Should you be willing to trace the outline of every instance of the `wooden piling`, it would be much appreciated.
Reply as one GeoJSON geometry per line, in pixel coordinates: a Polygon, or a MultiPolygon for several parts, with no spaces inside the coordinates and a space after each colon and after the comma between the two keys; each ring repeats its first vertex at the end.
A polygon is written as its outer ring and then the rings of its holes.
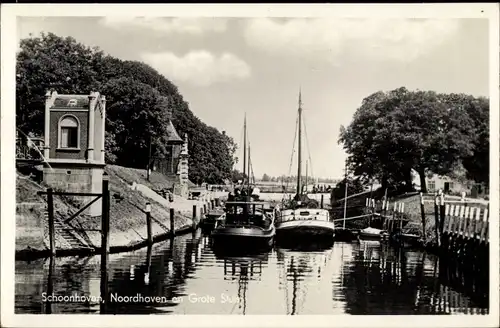
{"type": "MultiPolygon", "coordinates": [[[[54,277],[55,261],[55,257],[51,256],[49,259],[48,275],[47,282],[47,295],[53,295],[54,277]]],[[[48,314],[52,314],[52,302],[48,299],[47,298],[45,305],[45,313],[48,314]]]]}
{"type": "Polygon", "coordinates": [[[420,203],[421,215],[422,227],[424,243],[426,240],[426,219],[425,214],[424,197],[422,191],[420,194],[420,203]]]}
{"type": "Polygon", "coordinates": [[[445,209],[445,203],[444,194],[441,194],[439,199],[440,201],[439,207],[440,213],[440,219],[439,230],[440,236],[442,235],[444,226],[445,215],[446,210],[445,209]]]}
{"type": "Polygon", "coordinates": [[[484,243],[487,243],[488,241],[488,209],[485,209],[483,213],[482,228],[481,227],[480,241],[484,243]]]}
{"type": "Polygon", "coordinates": [[[148,202],[147,201],[145,210],[146,214],[147,233],[147,239],[148,245],[152,245],[153,243],[152,229],[151,214],[151,204],[148,202]]]}
{"type": "Polygon", "coordinates": [[[401,234],[402,231],[404,215],[404,203],[400,203],[400,215],[399,228],[401,234]]]}
{"type": "Polygon", "coordinates": [[[205,214],[206,216],[207,210],[207,204],[203,204],[203,214],[205,214]]]}
{"type": "Polygon", "coordinates": [[[443,220],[443,230],[440,236],[441,242],[441,247],[443,247],[447,249],[449,245],[449,227],[451,220],[450,212],[453,213],[453,205],[447,204],[445,206],[445,214],[443,220]]]}
{"type": "Polygon", "coordinates": [[[384,216],[384,220],[383,224],[384,226],[384,230],[387,230],[388,228],[388,224],[390,221],[390,217],[388,216],[389,210],[389,201],[386,201],[385,205],[384,216]]]}
{"type": "Polygon", "coordinates": [[[109,195],[109,181],[107,175],[104,175],[102,183],[102,202],[101,225],[101,270],[100,289],[102,301],[100,304],[100,314],[106,314],[106,307],[109,300],[108,285],[108,268],[109,246],[108,242],[109,238],[109,204],[110,200],[109,195]]]}
{"type": "Polygon", "coordinates": [[[389,225],[389,229],[391,229],[388,231],[393,232],[394,230],[394,224],[396,216],[397,208],[397,202],[395,202],[394,205],[393,209],[392,218],[389,225]]]}
{"type": "Polygon", "coordinates": [[[213,210],[215,207],[215,199],[211,199],[210,201],[211,209],[213,210]]]}
{"type": "Polygon", "coordinates": [[[175,217],[175,210],[172,208],[170,208],[170,233],[172,237],[175,236],[175,223],[174,225],[175,217]]]}
{"type": "Polygon", "coordinates": [[[49,234],[50,252],[51,256],[55,256],[56,255],[55,234],[54,211],[53,200],[53,189],[48,187],[47,192],[47,202],[48,220],[49,234]]]}
{"type": "Polygon", "coordinates": [[[320,207],[322,210],[324,207],[324,194],[321,194],[320,207]]]}
{"type": "Polygon", "coordinates": [[[475,242],[478,238],[478,232],[477,232],[480,222],[481,217],[480,216],[481,212],[480,208],[475,208],[475,214],[473,217],[471,231],[471,237],[475,242]]]}
{"type": "Polygon", "coordinates": [[[459,223],[456,231],[457,237],[461,236],[462,234],[464,222],[465,216],[465,208],[464,206],[460,206],[459,223]]]}
{"type": "Polygon", "coordinates": [[[440,240],[439,228],[440,224],[439,219],[438,197],[437,192],[435,195],[434,203],[434,207],[435,225],[435,233],[436,241],[438,245],[438,247],[441,245],[440,240]]]}
{"type": "Polygon", "coordinates": [[[457,227],[458,227],[460,223],[459,215],[460,217],[460,206],[458,205],[456,205],[453,217],[454,219],[453,224],[451,227],[450,233],[451,233],[453,240],[456,236],[457,227]]]}
{"type": "Polygon", "coordinates": [[[195,205],[193,205],[192,220],[192,225],[194,230],[197,226],[197,221],[196,223],[197,217],[197,206],[195,205]]]}
{"type": "Polygon", "coordinates": [[[369,227],[371,227],[372,222],[374,218],[375,210],[376,202],[375,204],[375,199],[371,199],[371,216],[369,218],[369,227]]]}

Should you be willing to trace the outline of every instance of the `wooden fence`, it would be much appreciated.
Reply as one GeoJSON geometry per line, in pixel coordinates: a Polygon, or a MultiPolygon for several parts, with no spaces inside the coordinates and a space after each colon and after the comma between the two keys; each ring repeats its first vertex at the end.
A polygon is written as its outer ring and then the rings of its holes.
{"type": "Polygon", "coordinates": [[[448,273],[463,286],[476,286],[467,281],[472,280],[482,282],[489,282],[489,210],[476,204],[472,206],[465,203],[463,198],[461,203],[454,200],[447,203],[443,194],[435,195],[433,199],[426,199],[420,194],[420,218],[411,217],[405,210],[405,204],[401,202],[392,203],[385,201],[378,202],[373,199],[366,199],[366,211],[372,214],[368,224],[372,225],[374,220],[379,224],[381,229],[387,230],[390,234],[389,240],[396,241],[401,245],[410,244],[429,248],[439,255],[441,262],[445,264],[448,273]],[[425,211],[425,204],[434,203],[434,222],[429,221],[429,212],[425,211]],[[410,221],[414,230],[409,232],[407,225],[410,221]],[[425,240],[432,237],[433,242],[428,244],[425,240]]]}

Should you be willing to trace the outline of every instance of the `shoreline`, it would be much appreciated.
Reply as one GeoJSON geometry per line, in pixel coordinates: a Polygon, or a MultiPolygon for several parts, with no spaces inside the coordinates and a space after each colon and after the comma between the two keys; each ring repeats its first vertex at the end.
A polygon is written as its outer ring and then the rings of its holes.
{"type": "MultiPolygon", "coordinates": [[[[89,256],[100,255],[101,247],[86,247],[56,248],[56,257],[89,256]]],[[[25,249],[16,250],[15,255],[15,261],[28,261],[45,258],[49,258],[51,256],[50,249],[23,248],[25,249]]],[[[141,239],[137,238],[136,240],[132,240],[128,244],[110,245],[109,254],[113,254],[127,252],[137,250],[148,246],[148,242],[147,239],[141,239]]],[[[164,241],[170,238],[188,233],[194,230],[192,224],[186,224],[176,229],[173,235],[170,231],[153,235],[152,240],[152,245],[156,243],[164,241]]],[[[122,237],[130,232],[131,231],[122,232],[122,237]]],[[[120,233],[114,233],[115,237],[120,233]]]]}

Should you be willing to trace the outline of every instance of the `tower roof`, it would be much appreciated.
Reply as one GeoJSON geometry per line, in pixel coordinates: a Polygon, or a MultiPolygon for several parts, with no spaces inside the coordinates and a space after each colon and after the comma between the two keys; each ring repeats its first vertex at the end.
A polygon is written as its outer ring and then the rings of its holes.
{"type": "Polygon", "coordinates": [[[167,129],[168,139],[168,143],[175,144],[181,144],[184,142],[182,138],[180,137],[173,124],[171,120],[168,122],[167,129]]]}
{"type": "Polygon", "coordinates": [[[89,108],[90,101],[89,99],[89,95],[57,95],[54,101],[52,108],[78,108],[80,109],[85,108],[89,108]]]}

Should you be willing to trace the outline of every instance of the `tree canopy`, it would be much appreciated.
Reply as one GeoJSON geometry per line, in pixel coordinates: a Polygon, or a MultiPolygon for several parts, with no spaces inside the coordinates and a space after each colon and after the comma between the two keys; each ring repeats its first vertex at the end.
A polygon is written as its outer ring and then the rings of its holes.
{"type": "Polygon", "coordinates": [[[342,127],[339,140],[348,154],[348,166],[355,175],[381,181],[383,188],[404,182],[411,189],[412,169],[419,173],[422,191],[426,191],[425,177],[430,172],[441,175],[452,174],[460,164],[466,169],[468,178],[473,179],[478,182],[487,182],[489,177],[489,132],[488,128],[489,100],[485,98],[477,98],[462,94],[440,94],[430,91],[409,91],[405,87],[386,92],[377,92],[365,98],[356,112],[350,125],[346,128],[342,127]]]}
{"type": "Polygon", "coordinates": [[[16,126],[25,133],[32,132],[38,134],[43,133],[44,115],[44,97],[47,90],[53,89],[62,94],[88,94],[92,91],[98,91],[107,97],[106,148],[107,163],[138,168],[146,168],[150,138],[155,154],[160,157],[166,153],[165,143],[168,137],[167,124],[170,119],[181,136],[188,135],[190,152],[189,171],[189,179],[196,183],[220,183],[225,179],[230,179],[235,158],[236,145],[232,138],[212,127],[206,125],[194,115],[174,84],[145,63],[134,61],[124,61],[105,54],[100,49],[87,47],[70,37],[63,38],[51,33],[46,34],[42,33],[39,37],[32,37],[21,40],[17,61],[16,110],[16,126]]]}

